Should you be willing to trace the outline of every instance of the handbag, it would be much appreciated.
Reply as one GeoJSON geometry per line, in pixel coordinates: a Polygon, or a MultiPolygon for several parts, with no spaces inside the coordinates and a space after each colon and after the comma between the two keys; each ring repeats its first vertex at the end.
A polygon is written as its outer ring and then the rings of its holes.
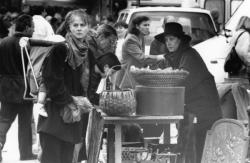
{"type": "Polygon", "coordinates": [[[235,48],[237,44],[237,42],[240,37],[245,31],[241,33],[240,33],[235,42],[235,43],[231,49],[227,57],[226,58],[224,66],[224,71],[229,73],[231,75],[237,75],[242,68],[242,67],[244,64],[244,62],[242,61],[237,53],[236,49],[235,48]]]}
{"type": "Polygon", "coordinates": [[[74,101],[64,106],[60,111],[60,115],[65,123],[72,123],[79,122],[83,113],[87,113],[90,112],[93,107],[92,105],[86,97],[80,96],[72,96],[73,100],[74,101]]]}

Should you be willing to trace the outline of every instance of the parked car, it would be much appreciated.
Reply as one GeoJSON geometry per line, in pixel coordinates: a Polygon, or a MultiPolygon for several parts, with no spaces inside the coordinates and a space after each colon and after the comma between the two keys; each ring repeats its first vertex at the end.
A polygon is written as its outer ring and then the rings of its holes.
{"type": "Polygon", "coordinates": [[[228,74],[224,71],[224,67],[225,59],[230,49],[230,41],[236,29],[237,24],[241,16],[250,16],[249,7],[250,9],[250,2],[249,0],[245,0],[238,8],[229,20],[225,25],[225,30],[223,30],[220,34],[213,37],[200,43],[195,45],[194,48],[198,51],[205,62],[210,72],[214,75],[216,83],[220,83],[225,81],[223,80],[228,77],[228,74]],[[230,31],[230,34],[224,34],[230,31]]]}
{"type": "Polygon", "coordinates": [[[163,32],[162,24],[165,17],[167,17],[173,21],[177,22],[183,25],[184,31],[192,37],[191,45],[195,45],[217,35],[217,31],[216,27],[209,10],[195,8],[173,7],[140,7],[136,8],[130,9],[125,9],[120,12],[119,16],[117,21],[124,21],[129,24],[132,19],[137,16],[142,15],[147,16],[151,19],[150,30],[150,35],[146,37],[145,45],[146,44],[145,50],[147,55],[149,52],[150,45],[155,35],[159,34],[159,33],[163,32]]]}

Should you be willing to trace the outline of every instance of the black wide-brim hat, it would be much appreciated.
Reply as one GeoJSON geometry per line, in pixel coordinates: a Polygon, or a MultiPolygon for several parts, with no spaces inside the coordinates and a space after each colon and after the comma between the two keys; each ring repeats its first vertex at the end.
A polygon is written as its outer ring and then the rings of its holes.
{"type": "Polygon", "coordinates": [[[170,35],[175,36],[183,40],[187,41],[191,41],[191,37],[189,35],[185,34],[185,31],[184,33],[183,28],[181,24],[174,22],[168,22],[170,23],[166,23],[165,26],[164,34],[165,36],[170,35]]]}
{"type": "Polygon", "coordinates": [[[112,66],[114,70],[120,70],[121,68],[121,64],[119,60],[115,54],[110,52],[111,53],[107,53],[103,55],[97,59],[97,65],[100,70],[104,73],[104,66],[107,65],[110,67],[108,68],[112,68],[112,66]]]}

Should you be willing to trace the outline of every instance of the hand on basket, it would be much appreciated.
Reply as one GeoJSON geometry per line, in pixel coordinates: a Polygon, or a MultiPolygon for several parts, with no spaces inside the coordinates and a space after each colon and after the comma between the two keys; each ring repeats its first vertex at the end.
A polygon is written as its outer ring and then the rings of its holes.
{"type": "Polygon", "coordinates": [[[28,44],[29,38],[27,37],[21,37],[21,40],[20,38],[19,43],[20,47],[22,47],[22,48],[27,46],[28,44]]]}

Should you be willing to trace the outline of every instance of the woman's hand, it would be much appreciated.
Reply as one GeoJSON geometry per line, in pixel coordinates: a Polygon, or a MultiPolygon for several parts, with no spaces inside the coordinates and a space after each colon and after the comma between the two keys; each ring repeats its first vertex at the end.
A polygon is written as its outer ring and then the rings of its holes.
{"type": "Polygon", "coordinates": [[[157,62],[165,60],[165,59],[164,55],[156,55],[156,58],[157,62]]]}
{"type": "Polygon", "coordinates": [[[20,48],[21,47],[26,47],[28,44],[29,38],[27,37],[21,37],[19,41],[20,48]]]}

